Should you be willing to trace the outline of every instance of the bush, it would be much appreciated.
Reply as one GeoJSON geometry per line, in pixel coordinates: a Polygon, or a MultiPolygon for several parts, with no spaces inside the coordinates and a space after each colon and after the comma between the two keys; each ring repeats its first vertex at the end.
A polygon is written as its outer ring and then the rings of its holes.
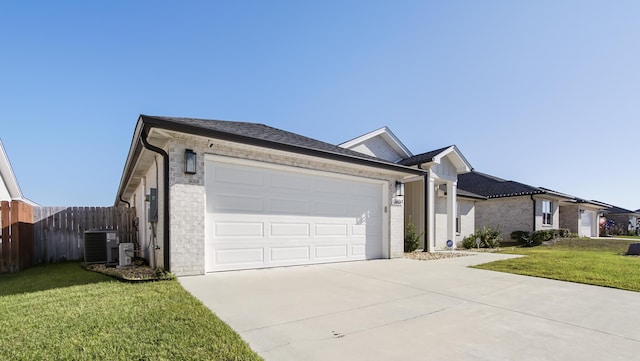
{"type": "Polygon", "coordinates": [[[416,228],[410,218],[406,228],[404,240],[404,252],[412,252],[417,249],[419,245],[420,239],[423,233],[417,234],[416,228]]]}
{"type": "Polygon", "coordinates": [[[478,247],[476,241],[478,239],[480,239],[480,248],[497,248],[500,244],[501,238],[499,229],[484,226],[481,230],[476,230],[475,233],[464,238],[462,242],[462,248],[468,249],[478,247]]]}
{"type": "Polygon", "coordinates": [[[476,248],[476,234],[474,233],[463,238],[461,246],[466,249],[476,248]]]}
{"type": "Polygon", "coordinates": [[[530,232],[524,231],[515,231],[510,234],[510,238],[515,241],[519,244],[523,246],[529,247],[533,246],[532,242],[532,238],[530,232]]]}
{"type": "Polygon", "coordinates": [[[571,232],[567,229],[551,229],[547,230],[540,230],[536,231],[531,235],[532,245],[539,245],[546,242],[560,238],[566,238],[570,236],[571,232]]]}

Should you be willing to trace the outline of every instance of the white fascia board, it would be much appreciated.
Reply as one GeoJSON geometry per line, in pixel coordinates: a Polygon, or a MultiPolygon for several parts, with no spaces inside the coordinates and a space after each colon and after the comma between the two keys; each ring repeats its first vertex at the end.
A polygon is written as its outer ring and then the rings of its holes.
{"type": "Polygon", "coordinates": [[[11,199],[19,200],[23,199],[22,193],[18,183],[3,145],[0,139],[0,174],[5,184],[10,195],[11,199]]]}
{"type": "Polygon", "coordinates": [[[441,163],[441,159],[448,156],[450,160],[456,167],[458,174],[470,172],[473,168],[469,162],[466,159],[455,145],[453,145],[448,148],[441,152],[441,153],[434,157],[434,161],[437,163],[441,163]]]}
{"type": "Polygon", "coordinates": [[[373,138],[377,136],[381,136],[387,143],[399,153],[403,154],[405,159],[414,155],[409,151],[409,150],[390,129],[386,126],[383,127],[338,145],[340,147],[348,149],[356,145],[364,142],[369,139],[373,138]]]}

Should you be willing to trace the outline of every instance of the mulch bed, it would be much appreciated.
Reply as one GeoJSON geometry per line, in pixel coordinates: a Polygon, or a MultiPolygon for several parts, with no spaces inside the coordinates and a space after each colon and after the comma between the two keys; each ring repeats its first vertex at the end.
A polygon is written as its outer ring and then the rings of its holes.
{"type": "Polygon", "coordinates": [[[170,273],[158,268],[154,269],[144,264],[133,264],[132,266],[120,267],[108,266],[105,264],[89,264],[83,263],[82,266],[87,270],[104,274],[112,277],[121,281],[130,282],[145,282],[175,279],[175,276],[170,273]]]}
{"type": "Polygon", "coordinates": [[[404,258],[414,259],[415,260],[433,260],[453,258],[460,257],[468,256],[472,256],[479,252],[495,252],[501,249],[473,249],[457,251],[447,251],[425,252],[419,250],[412,252],[404,252],[404,258]]]}

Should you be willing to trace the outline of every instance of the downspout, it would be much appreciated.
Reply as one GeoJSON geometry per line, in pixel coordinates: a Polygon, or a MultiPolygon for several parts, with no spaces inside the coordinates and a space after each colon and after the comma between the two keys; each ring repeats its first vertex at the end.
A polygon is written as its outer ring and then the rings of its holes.
{"type": "Polygon", "coordinates": [[[531,194],[530,197],[533,202],[533,212],[532,235],[536,230],[536,206],[537,204],[535,199],[533,196],[533,194],[531,194]]]}
{"type": "MultiPolygon", "coordinates": [[[[423,209],[424,217],[424,232],[423,230],[424,238],[424,242],[425,246],[424,249],[428,252],[432,252],[429,236],[429,231],[430,224],[429,213],[428,209],[429,205],[428,193],[429,187],[429,174],[428,172],[424,174],[424,181],[423,179],[424,187],[424,205],[423,209]]],[[[419,165],[419,168],[422,168],[422,165],[419,165]]]]}
{"type": "Polygon", "coordinates": [[[131,206],[129,202],[123,199],[121,195],[119,197],[119,201],[123,203],[127,204],[128,208],[131,208],[131,206]]]}
{"type": "Polygon", "coordinates": [[[424,241],[424,251],[429,252],[434,252],[431,248],[431,243],[429,239],[430,233],[431,220],[429,218],[429,173],[426,169],[422,168],[422,164],[418,164],[418,169],[425,170],[423,184],[424,182],[424,187],[423,191],[424,195],[424,205],[422,211],[424,218],[424,229],[423,233],[424,241]]]}
{"type": "Polygon", "coordinates": [[[151,145],[147,140],[148,135],[145,128],[143,127],[140,138],[145,148],[159,154],[163,157],[163,175],[164,183],[163,196],[164,200],[163,219],[163,250],[164,248],[163,257],[164,269],[170,272],[169,253],[170,249],[169,236],[169,224],[170,220],[169,213],[169,155],[161,148],[151,145]]]}

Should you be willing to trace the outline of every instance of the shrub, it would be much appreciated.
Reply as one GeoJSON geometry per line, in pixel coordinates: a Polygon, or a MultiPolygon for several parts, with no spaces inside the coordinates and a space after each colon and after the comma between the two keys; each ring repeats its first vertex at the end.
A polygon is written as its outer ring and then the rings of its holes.
{"type": "Polygon", "coordinates": [[[484,226],[482,229],[476,230],[475,233],[464,238],[462,242],[462,247],[468,249],[472,248],[477,247],[476,239],[480,239],[480,248],[497,248],[500,244],[501,238],[499,229],[484,226]]]}
{"type": "Polygon", "coordinates": [[[540,230],[536,231],[531,235],[532,245],[539,245],[546,242],[560,238],[566,238],[570,236],[571,232],[567,229],[551,229],[547,230],[540,230]]]}
{"type": "Polygon", "coordinates": [[[463,248],[468,249],[475,248],[476,246],[476,234],[474,233],[463,238],[462,243],[463,244],[461,244],[463,248]]]}
{"type": "Polygon", "coordinates": [[[519,244],[524,246],[529,247],[533,246],[532,242],[532,238],[530,232],[526,231],[515,231],[510,234],[510,238],[515,241],[519,244]]]}
{"type": "Polygon", "coordinates": [[[420,239],[423,233],[417,234],[416,228],[410,218],[406,228],[404,240],[404,252],[413,252],[418,248],[420,239]]]}

